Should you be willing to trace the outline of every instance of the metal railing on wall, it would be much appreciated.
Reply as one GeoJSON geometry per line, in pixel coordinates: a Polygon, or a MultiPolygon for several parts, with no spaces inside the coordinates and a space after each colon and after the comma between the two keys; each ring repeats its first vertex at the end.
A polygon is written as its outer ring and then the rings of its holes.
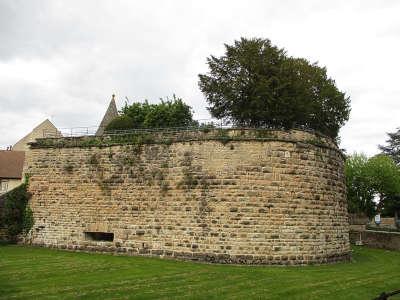
{"type": "MultiPolygon", "coordinates": [[[[90,136],[95,136],[98,131],[103,132],[102,135],[119,135],[149,133],[159,133],[163,132],[171,134],[175,133],[208,129],[237,129],[282,130],[286,130],[288,129],[281,126],[276,126],[263,122],[248,124],[240,124],[225,120],[207,119],[196,120],[196,125],[189,126],[175,127],[144,128],[139,128],[120,130],[111,130],[107,131],[106,128],[97,126],[81,127],[62,128],[55,130],[43,130],[43,138],[79,137],[90,136]]],[[[298,126],[292,126],[290,129],[296,129],[316,133],[317,131],[303,125],[298,126]]]]}
{"type": "Polygon", "coordinates": [[[103,132],[108,135],[126,134],[133,133],[157,132],[162,131],[180,131],[191,130],[199,128],[203,128],[209,126],[213,126],[216,128],[220,128],[228,126],[228,122],[221,121],[210,119],[201,119],[196,121],[201,125],[195,126],[176,127],[160,128],[139,128],[120,130],[116,130],[106,131],[105,127],[98,126],[78,127],[62,128],[55,130],[44,129],[42,136],[44,138],[76,137],[87,136],[95,136],[98,131],[103,132]]]}

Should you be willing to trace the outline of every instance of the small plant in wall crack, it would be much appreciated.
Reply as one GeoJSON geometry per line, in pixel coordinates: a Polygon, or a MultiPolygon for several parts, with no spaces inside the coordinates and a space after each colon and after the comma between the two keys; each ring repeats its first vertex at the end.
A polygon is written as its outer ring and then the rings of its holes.
{"type": "Polygon", "coordinates": [[[169,189],[169,185],[168,181],[163,180],[163,182],[162,180],[159,184],[161,192],[161,193],[164,197],[165,195],[168,191],[169,189]]]}
{"type": "Polygon", "coordinates": [[[64,166],[64,171],[68,173],[72,173],[74,169],[73,165],[69,163],[64,166]]]}
{"type": "Polygon", "coordinates": [[[99,159],[97,154],[92,154],[89,159],[88,162],[89,164],[94,165],[98,165],[99,163],[99,159]]]}
{"type": "Polygon", "coordinates": [[[196,178],[193,174],[193,173],[189,168],[185,168],[183,171],[183,179],[177,184],[178,188],[185,187],[183,188],[190,189],[194,188],[198,185],[198,181],[196,178]]]}

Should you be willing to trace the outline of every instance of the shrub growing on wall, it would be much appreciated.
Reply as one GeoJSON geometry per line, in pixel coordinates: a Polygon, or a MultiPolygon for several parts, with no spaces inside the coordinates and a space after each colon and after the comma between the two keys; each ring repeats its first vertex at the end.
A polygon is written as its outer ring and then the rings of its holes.
{"type": "Polygon", "coordinates": [[[28,184],[26,179],[26,183],[23,184],[4,195],[1,197],[4,199],[3,210],[1,218],[1,227],[5,227],[8,235],[10,239],[14,240],[19,234],[23,233],[25,234],[29,232],[32,227],[34,223],[33,216],[31,209],[27,205],[29,200],[31,196],[27,190],[28,184]]]}
{"type": "Polygon", "coordinates": [[[122,111],[122,115],[114,119],[106,128],[107,131],[140,128],[156,128],[179,127],[183,127],[192,126],[198,124],[193,119],[191,107],[186,104],[179,98],[173,95],[173,98],[165,100],[161,99],[161,102],[157,104],[151,104],[146,101],[143,103],[136,102],[130,105],[126,104],[122,111]]]}

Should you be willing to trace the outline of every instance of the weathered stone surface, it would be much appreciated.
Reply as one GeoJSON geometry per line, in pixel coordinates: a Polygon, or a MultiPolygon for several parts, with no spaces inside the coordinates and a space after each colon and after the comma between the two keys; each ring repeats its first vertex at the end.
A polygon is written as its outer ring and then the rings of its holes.
{"type": "Polygon", "coordinates": [[[275,131],[276,140],[231,141],[227,143],[211,140],[142,145],[125,145],[106,147],[35,148],[30,151],[27,160],[27,172],[31,175],[29,189],[33,196],[30,203],[35,219],[31,240],[33,244],[75,250],[85,250],[119,252],[131,255],[154,255],[222,263],[265,264],[302,264],[331,262],[348,259],[350,250],[342,155],[332,143],[325,146],[308,143],[314,136],[310,133],[295,131],[290,141],[283,141],[275,131]],[[114,242],[86,240],[84,232],[114,232],[114,242]]]}

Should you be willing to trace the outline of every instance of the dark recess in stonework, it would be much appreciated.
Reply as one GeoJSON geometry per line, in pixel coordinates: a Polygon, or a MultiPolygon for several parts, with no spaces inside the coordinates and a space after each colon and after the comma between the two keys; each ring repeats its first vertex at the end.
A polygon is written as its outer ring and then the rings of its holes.
{"type": "Polygon", "coordinates": [[[86,240],[99,241],[111,241],[111,243],[114,239],[114,233],[102,232],[85,232],[85,238],[86,240]]]}

